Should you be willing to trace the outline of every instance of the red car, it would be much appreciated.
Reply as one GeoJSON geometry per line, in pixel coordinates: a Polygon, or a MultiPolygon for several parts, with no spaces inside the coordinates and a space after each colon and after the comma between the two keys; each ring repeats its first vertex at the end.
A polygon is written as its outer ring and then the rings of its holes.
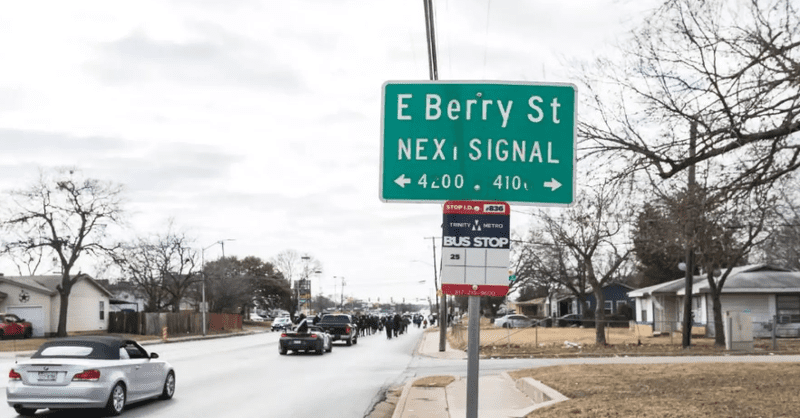
{"type": "Polygon", "coordinates": [[[7,336],[12,336],[16,337],[29,338],[32,336],[32,324],[20,318],[14,314],[0,313],[0,338],[3,338],[7,336]]]}

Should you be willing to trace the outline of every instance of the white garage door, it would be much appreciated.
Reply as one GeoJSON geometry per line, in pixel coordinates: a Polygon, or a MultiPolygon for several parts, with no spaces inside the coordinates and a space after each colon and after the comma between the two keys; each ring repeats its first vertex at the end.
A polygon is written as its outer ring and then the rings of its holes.
{"type": "Polygon", "coordinates": [[[25,306],[23,307],[11,307],[7,308],[7,313],[12,313],[32,324],[33,336],[38,337],[44,336],[45,326],[43,306],[25,306]]]}

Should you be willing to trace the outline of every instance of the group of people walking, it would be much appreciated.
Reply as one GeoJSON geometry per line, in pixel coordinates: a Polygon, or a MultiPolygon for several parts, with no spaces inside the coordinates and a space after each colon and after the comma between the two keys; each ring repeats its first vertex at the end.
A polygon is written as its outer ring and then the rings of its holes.
{"type": "MultiPolygon", "coordinates": [[[[417,327],[422,327],[427,328],[429,323],[427,318],[419,313],[412,316],[396,314],[385,315],[359,314],[352,315],[358,328],[359,337],[363,337],[385,331],[387,339],[395,338],[407,331],[408,326],[412,323],[417,327]]],[[[312,318],[312,323],[315,324],[320,321],[320,315],[318,314],[312,318]]],[[[430,325],[433,326],[435,319],[431,318],[430,325]]],[[[301,320],[306,315],[301,314],[301,320]]]]}

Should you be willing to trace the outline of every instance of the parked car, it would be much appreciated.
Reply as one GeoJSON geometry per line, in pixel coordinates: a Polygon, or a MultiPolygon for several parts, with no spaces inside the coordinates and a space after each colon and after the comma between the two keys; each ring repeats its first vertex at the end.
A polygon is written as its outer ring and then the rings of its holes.
{"type": "Polygon", "coordinates": [[[533,325],[533,320],[523,315],[517,314],[509,314],[496,319],[494,322],[495,326],[506,328],[522,328],[529,327],[533,325]]]}
{"type": "Polygon", "coordinates": [[[18,317],[17,315],[8,313],[0,313],[0,338],[11,337],[15,337],[30,338],[32,335],[32,324],[18,317]]]}
{"type": "Polygon", "coordinates": [[[294,332],[286,332],[282,333],[279,341],[279,354],[284,355],[289,351],[299,352],[300,351],[308,352],[312,351],[320,355],[332,351],[332,337],[320,327],[315,325],[311,325],[310,321],[305,319],[295,328],[294,332]],[[305,321],[305,328],[302,327],[305,321]]]}
{"type": "Polygon", "coordinates": [[[555,324],[560,327],[579,326],[583,325],[583,319],[577,314],[567,314],[562,316],[555,319],[555,324]]]}
{"type": "Polygon", "coordinates": [[[156,353],[149,353],[135,341],[113,336],[84,336],[63,338],[43,343],[30,359],[19,361],[9,370],[9,381],[6,390],[8,404],[20,415],[33,416],[37,409],[103,408],[106,415],[119,415],[127,403],[153,398],[172,399],[175,389],[175,371],[169,363],[160,359],[156,353]]]}
{"type": "Polygon", "coordinates": [[[284,317],[279,317],[274,319],[271,326],[271,331],[284,331],[292,329],[293,324],[290,317],[286,316],[284,317]]]}
{"type": "Polygon", "coordinates": [[[250,321],[258,322],[262,322],[265,321],[265,318],[260,315],[256,313],[250,313],[249,318],[250,321]]]}

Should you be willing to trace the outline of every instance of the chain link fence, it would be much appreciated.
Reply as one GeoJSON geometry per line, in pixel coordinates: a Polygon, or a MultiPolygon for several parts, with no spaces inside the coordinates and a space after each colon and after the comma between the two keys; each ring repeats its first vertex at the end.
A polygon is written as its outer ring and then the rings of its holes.
{"type": "MultiPolygon", "coordinates": [[[[562,326],[542,326],[553,324],[545,321],[539,322],[530,327],[518,328],[504,328],[493,325],[488,318],[481,318],[480,343],[482,351],[513,351],[522,352],[526,350],[534,353],[550,349],[563,350],[578,349],[584,351],[597,347],[598,334],[594,320],[588,320],[562,326]]],[[[677,354],[682,348],[682,324],[676,321],[668,321],[642,324],[631,321],[604,320],[603,335],[605,339],[605,347],[612,347],[615,352],[621,354],[677,354]]],[[[752,322],[753,352],[763,352],[800,354],[800,323],[794,323],[785,319],[775,318],[767,322],[752,322]]],[[[726,347],[715,347],[715,343],[713,325],[695,324],[692,329],[692,346],[699,350],[705,350],[711,352],[724,352],[726,347]]],[[[462,323],[455,323],[449,328],[448,340],[453,348],[466,350],[467,338],[467,326],[466,321],[462,323]]]]}

